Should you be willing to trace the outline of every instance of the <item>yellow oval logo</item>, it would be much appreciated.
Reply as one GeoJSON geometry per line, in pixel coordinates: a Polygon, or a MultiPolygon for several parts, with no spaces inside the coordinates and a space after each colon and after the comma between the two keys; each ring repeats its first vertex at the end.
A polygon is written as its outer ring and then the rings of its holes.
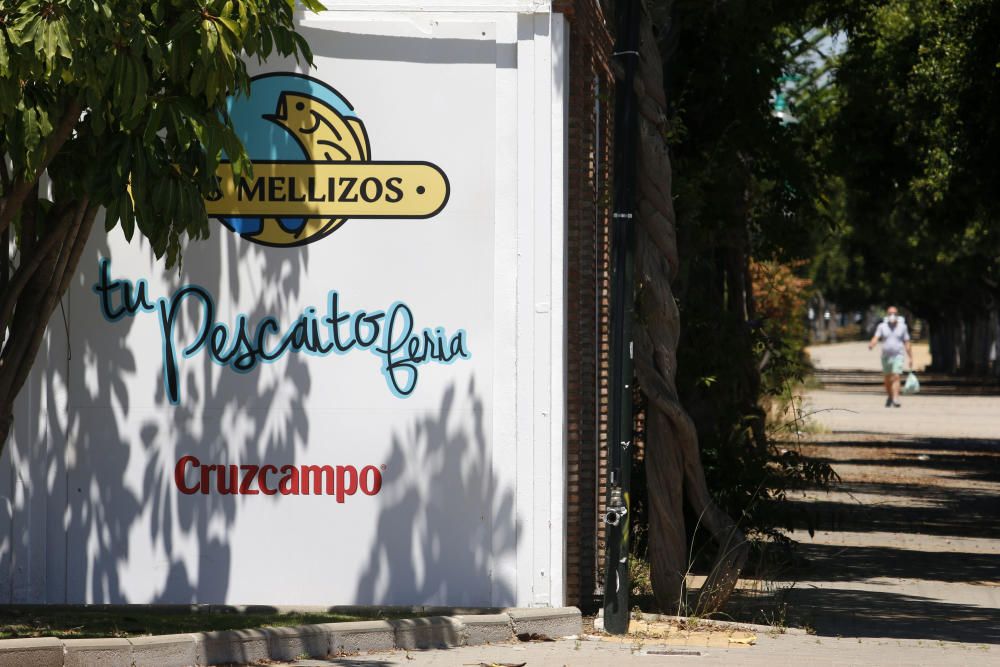
{"type": "Polygon", "coordinates": [[[443,210],[451,193],[447,175],[437,165],[421,161],[373,161],[366,127],[347,100],[328,84],[302,74],[272,73],[252,78],[250,96],[230,98],[229,114],[253,164],[253,175],[234,176],[228,163],[221,163],[217,174],[218,191],[204,202],[209,216],[219,218],[230,230],[257,244],[287,247],[311,243],[329,235],[349,219],[427,219],[443,210]]]}

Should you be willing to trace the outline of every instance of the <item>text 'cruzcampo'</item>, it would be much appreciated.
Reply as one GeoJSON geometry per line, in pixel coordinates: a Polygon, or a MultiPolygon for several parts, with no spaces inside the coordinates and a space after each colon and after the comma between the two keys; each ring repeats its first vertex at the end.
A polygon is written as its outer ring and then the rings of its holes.
{"type": "Polygon", "coordinates": [[[179,287],[168,297],[151,298],[147,280],[112,279],[110,260],[102,259],[99,265],[99,280],[93,286],[103,315],[110,323],[142,313],[157,313],[162,337],[163,372],[166,395],[173,405],[181,402],[179,361],[205,352],[213,362],[241,373],[251,372],[261,363],[273,363],[288,353],[303,353],[315,356],[341,355],[354,351],[368,351],[381,360],[381,372],[392,394],[403,399],[415,390],[421,365],[432,362],[444,364],[471,358],[466,332],[462,328],[449,336],[442,327],[416,329],[412,310],[404,303],[397,301],[384,310],[347,312],[342,310],[340,295],[335,289],[328,292],[325,314],[309,306],[284,328],[273,315],[252,324],[246,314],[238,314],[232,327],[217,320],[217,309],[211,293],[201,286],[190,284],[179,287]],[[182,322],[193,310],[181,308],[184,303],[193,304],[195,314],[193,322],[182,322]]]}

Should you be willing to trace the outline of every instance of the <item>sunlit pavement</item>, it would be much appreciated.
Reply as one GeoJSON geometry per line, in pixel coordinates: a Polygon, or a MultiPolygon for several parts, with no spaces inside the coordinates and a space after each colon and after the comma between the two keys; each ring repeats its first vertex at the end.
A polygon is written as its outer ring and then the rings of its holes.
{"type": "MultiPolygon", "coordinates": [[[[812,427],[802,448],[807,455],[829,461],[842,480],[829,491],[808,491],[793,497],[791,512],[811,513],[815,533],[811,537],[803,520],[792,535],[810,566],[789,583],[794,589],[788,596],[794,620],[812,626],[818,633],[1000,645],[1000,396],[971,396],[945,393],[903,396],[900,408],[885,408],[885,396],[862,386],[854,391],[809,390],[802,408],[812,427]]],[[[848,343],[811,349],[813,361],[820,370],[878,369],[878,356],[863,343],[848,343]]]]}
{"type": "MultiPolygon", "coordinates": [[[[880,352],[878,347],[872,350],[868,350],[868,343],[864,341],[852,341],[834,344],[813,346],[807,349],[812,362],[818,369],[856,369],[876,371],[880,370],[880,352]]],[[[919,342],[912,345],[914,356],[914,370],[921,371],[931,363],[931,357],[928,344],[924,342],[919,342]]]]}
{"type": "Polygon", "coordinates": [[[303,667],[355,666],[364,667],[446,667],[506,665],[545,666],[615,667],[619,665],[653,665],[772,666],[779,665],[821,667],[856,665],[914,665],[943,666],[1000,664],[1000,651],[990,646],[913,640],[835,638],[798,634],[762,634],[756,645],[737,649],[688,648],[672,646],[646,646],[640,649],[627,644],[568,639],[556,642],[515,645],[501,645],[407,652],[402,651],[320,660],[309,659],[287,664],[303,667]]]}

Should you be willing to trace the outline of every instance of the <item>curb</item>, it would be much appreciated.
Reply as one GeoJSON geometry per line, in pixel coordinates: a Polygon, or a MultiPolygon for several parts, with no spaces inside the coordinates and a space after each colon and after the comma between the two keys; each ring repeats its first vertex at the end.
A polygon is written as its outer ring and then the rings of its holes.
{"type": "Polygon", "coordinates": [[[555,638],[582,634],[581,613],[576,607],[508,609],[502,613],[474,615],[436,616],[409,619],[334,623],[286,627],[125,638],[63,640],[48,638],[0,640],[0,667],[88,667],[94,665],[113,667],[184,667],[277,660],[287,661],[303,657],[320,658],[364,651],[472,646],[510,641],[520,634],[544,635],[555,638]]]}

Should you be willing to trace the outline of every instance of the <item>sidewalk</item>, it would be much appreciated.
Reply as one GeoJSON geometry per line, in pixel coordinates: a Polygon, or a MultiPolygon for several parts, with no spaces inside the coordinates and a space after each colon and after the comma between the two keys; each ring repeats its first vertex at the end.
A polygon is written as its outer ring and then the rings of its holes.
{"type": "Polygon", "coordinates": [[[1000,651],[990,646],[916,640],[833,638],[794,634],[759,635],[757,645],[741,648],[723,649],[649,645],[637,650],[628,644],[620,645],[606,642],[568,639],[550,643],[515,644],[423,651],[380,653],[323,660],[305,660],[284,664],[299,667],[360,666],[369,667],[451,667],[525,663],[526,667],[561,666],[582,667],[653,666],[662,665],[774,667],[778,666],[837,667],[853,665],[945,666],[1000,664],[1000,651]]]}
{"type": "MultiPolygon", "coordinates": [[[[807,393],[804,409],[826,433],[812,436],[803,453],[829,462],[842,479],[829,492],[807,491],[792,500],[788,511],[814,514],[813,536],[802,521],[792,535],[810,564],[806,571],[796,575],[795,589],[788,597],[795,614],[823,634],[991,644],[995,653],[1000,644],[1000,396],[970,396],[944,393],[901,397],[902,408],[885,408],[883,397],[875,393],[820,390],[807,393]]],[[[841,368],[863,368],[869,354],[865,346],[851,343],[811,349],[814,362],[822,371],[831,369],[830,363],[842,364],[841,368]]]]}
{"type": "MultiPolygon", "coordinates": [[[[881,371],[880,358],[880,346],[870,351],[866,341],[852,341],[848,342],[825,345],[819,345],[808,348],[808,352],[815,367],[819,369],[862,370],[881,371]]],[[[932,362],[928,344],[924,342],[919,342],[912,345],[914,357],[914,370],[920,372],[932,362]]]]}

